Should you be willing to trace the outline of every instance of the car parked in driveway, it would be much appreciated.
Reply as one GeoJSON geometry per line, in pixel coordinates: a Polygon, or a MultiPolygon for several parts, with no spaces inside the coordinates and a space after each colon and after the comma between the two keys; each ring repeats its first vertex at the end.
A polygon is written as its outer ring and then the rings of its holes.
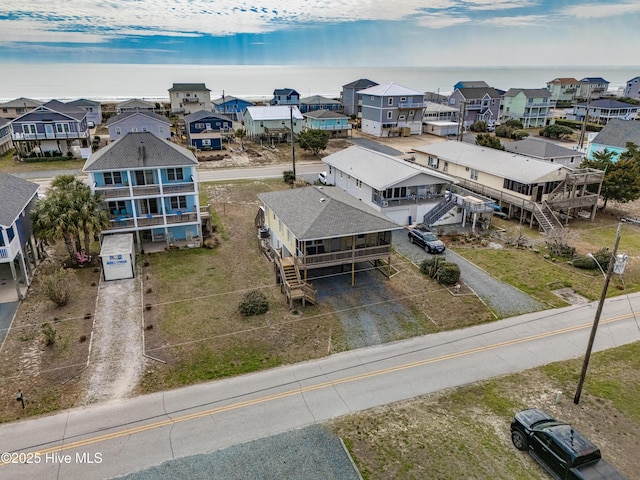
{"type": "Polygon", "coordinates": [[[416,244],[425,249],[427,252],[432,254],[445,252],[445,244],[432,232],[426,227],[422,225],[418,225],[408,231],[408,235],[410,243],[416,244]]]}
{"type": "Polygon", "coordinates": [[[600,449],[579,433],[569,424],[558,421],[541,409],[528,409],[516,413],[511,424],[511,430],[512,442],[517,449],[529,452],[532,457],[554,478],[561,480],[625,480],[625,477],[601,457],[600,449]]]}

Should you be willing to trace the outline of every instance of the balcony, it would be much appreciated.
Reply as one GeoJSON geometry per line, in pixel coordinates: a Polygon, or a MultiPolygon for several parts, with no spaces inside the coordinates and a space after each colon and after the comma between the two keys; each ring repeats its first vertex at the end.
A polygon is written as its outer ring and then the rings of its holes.
{"type": "Polygon", "coordinates": [[[352,124],[346,124],[342,125],[313,125],[308,128],[315,129],[328,131],[339,130],[348,130],[352,128],[352,124]]]}
{"type": "Polygon", "coordinates": [[[183,103],[200,103],[200,99],[197,97],[185,97],[187,98],[183,98],[183,103]]]}
{"type": "Polygon", "coordinates": [[[302,263],[304,268],[310,269],[338,265],[342,265],[346,263],[375,260],[388,257],[391,253],[391,245],[374,246],[364,247],[340,251],[310,255],[304,255],[298,258],[302,263]]]}
{"type": "Polygon", "coordinates": [[[66,132],[56,133],[52,132],[38,133],[26,133],[14,132],[11,136],[12,140],[17,141],[49,140],[55,140],[78,139],[89,138],[89,131],[85,131],[83,132],[66,132]]]}
{"type": "Polygon", "coordinates": [[[185,213],[177,211],[165,215],[159,214],[149,214],[137,217],[115,216],[110,219],[110,229],[115,230],[123,230],[127,229],[131,230],[168,225],[186,223],[192,223],[197,222],[197,214],[193,212],[185,213]]]}
{"type": "Polygon", "coordinates": [[[399,109],[413,109],[422,108],[426,107],[424,102],[411,102],[409,103],[399,103],[398,106],[399,109]]]}
{"type": "Polygon", "coordinates": [[[0,246],[0,263],[8,263],[12,261],[20,250],[18,237],[16,235],[12,240],[8,246],[0,246]]]}
{"type": "MultiPolygon", "coordinates": [[[[95,192],[100,194],[104,199],[123,198],[127,198],[139,196],[160,196],[160,185],[142,185],[130,187],[126,186],[104,187],[96,187],[95,192]]],[[[162,191],[164,195],[184,193],[195,193],[195,186],[193,182],[186,182],[182,183],[162,184],[162,191]]]]}

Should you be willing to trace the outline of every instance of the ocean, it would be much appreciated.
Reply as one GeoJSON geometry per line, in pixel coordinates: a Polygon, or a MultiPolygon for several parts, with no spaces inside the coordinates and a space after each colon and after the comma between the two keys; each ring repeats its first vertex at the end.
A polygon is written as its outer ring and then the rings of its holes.
{"type": "Polygon", "coordinates": [[[84,98],[106,102],[137,98],[159,101],[168,99],[168,89],[175,83],[205,83],[210,90],[212,100],[223,95],[249,99],[271,98],[275,88],[293,88],[302,96],[321,95],[333,98],[338,97],[344,85],[362,78],[367,78],[378,83],[393,82],[415,90],[437,92],[448,95],[453,89],[453,85],[461,80],[483,80],[493,87],[504,90],[511,88],[546,88],[546,83],[558,77],[602,77],[610,82],[610,91],[617,94],[630,78],[640,75],[640,66],[524,66],[502,67],[328,67],[267,65],[169,65],[147,64],[3,64],[3,78],[0,84],[0,102],[20,97],[48,100],[53,98],[63,101],[84,98]]]}

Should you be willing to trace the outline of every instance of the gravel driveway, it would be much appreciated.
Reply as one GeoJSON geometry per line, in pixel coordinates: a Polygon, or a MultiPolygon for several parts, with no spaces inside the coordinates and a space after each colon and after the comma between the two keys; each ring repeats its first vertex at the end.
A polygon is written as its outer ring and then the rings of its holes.
{"type": "MultiPolygon", "coordinates": [[[[509,317],[546,309],[546,305],[516,288],[501,281],[449,249],[443,254],[447,261],[458,264],[461,272],[461,280],[500,318],[509,317]]],[[[420,264],[423,260],[432,256],[416,245],[411,244],[408,239],[407,230],[394,231],[392,242],[396,252],[407,258],[415,264],[420,264]]]]}

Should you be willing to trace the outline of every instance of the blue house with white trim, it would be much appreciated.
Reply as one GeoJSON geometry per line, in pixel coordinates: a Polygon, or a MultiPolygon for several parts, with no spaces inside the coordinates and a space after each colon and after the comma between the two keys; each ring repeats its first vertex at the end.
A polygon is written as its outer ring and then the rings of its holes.
{"type": "Polygon", "coordinates": [[[82,170],[87,174],[91,191],[102,195],[110,220],[110,227],[100,235],[116,233],[134,233],[139,246],[149,242],[165,242],[169,247],[176,241],[185,241],[189,244],[200,245],[203,219],[209,219],[209,213],[200,209],[197,175],[197,160],[191,151],[147,132],[129,132],[125,136],[92,154],[82,170]]]}
{"type": "Polygon", "coordinates": [[[303,114],[304,120],[303,130],[320,130],[327,131],[331,138],[343,138],[348,136],[352,129],[352,126],[349,122],[349,117],[338,112],[325,110],[318,110],[303,114]]]}
{"type": "Polygon", "coordinates": [[[230,118],[204,110],[200,110],[184,117],[185,127],[188,139],[188,144],[200,150],[222,150],[222,140],[224,134],[233,135],[233,123],[230,118]]]}
{"type": "Polygon", "coordinates": [[[212,105],[214,113],[221,114],[235,121],[241,121],[243,114],[247,107],[254,106],[253,102],[231,96],[225,96],[212,101],[212,105]]]}

